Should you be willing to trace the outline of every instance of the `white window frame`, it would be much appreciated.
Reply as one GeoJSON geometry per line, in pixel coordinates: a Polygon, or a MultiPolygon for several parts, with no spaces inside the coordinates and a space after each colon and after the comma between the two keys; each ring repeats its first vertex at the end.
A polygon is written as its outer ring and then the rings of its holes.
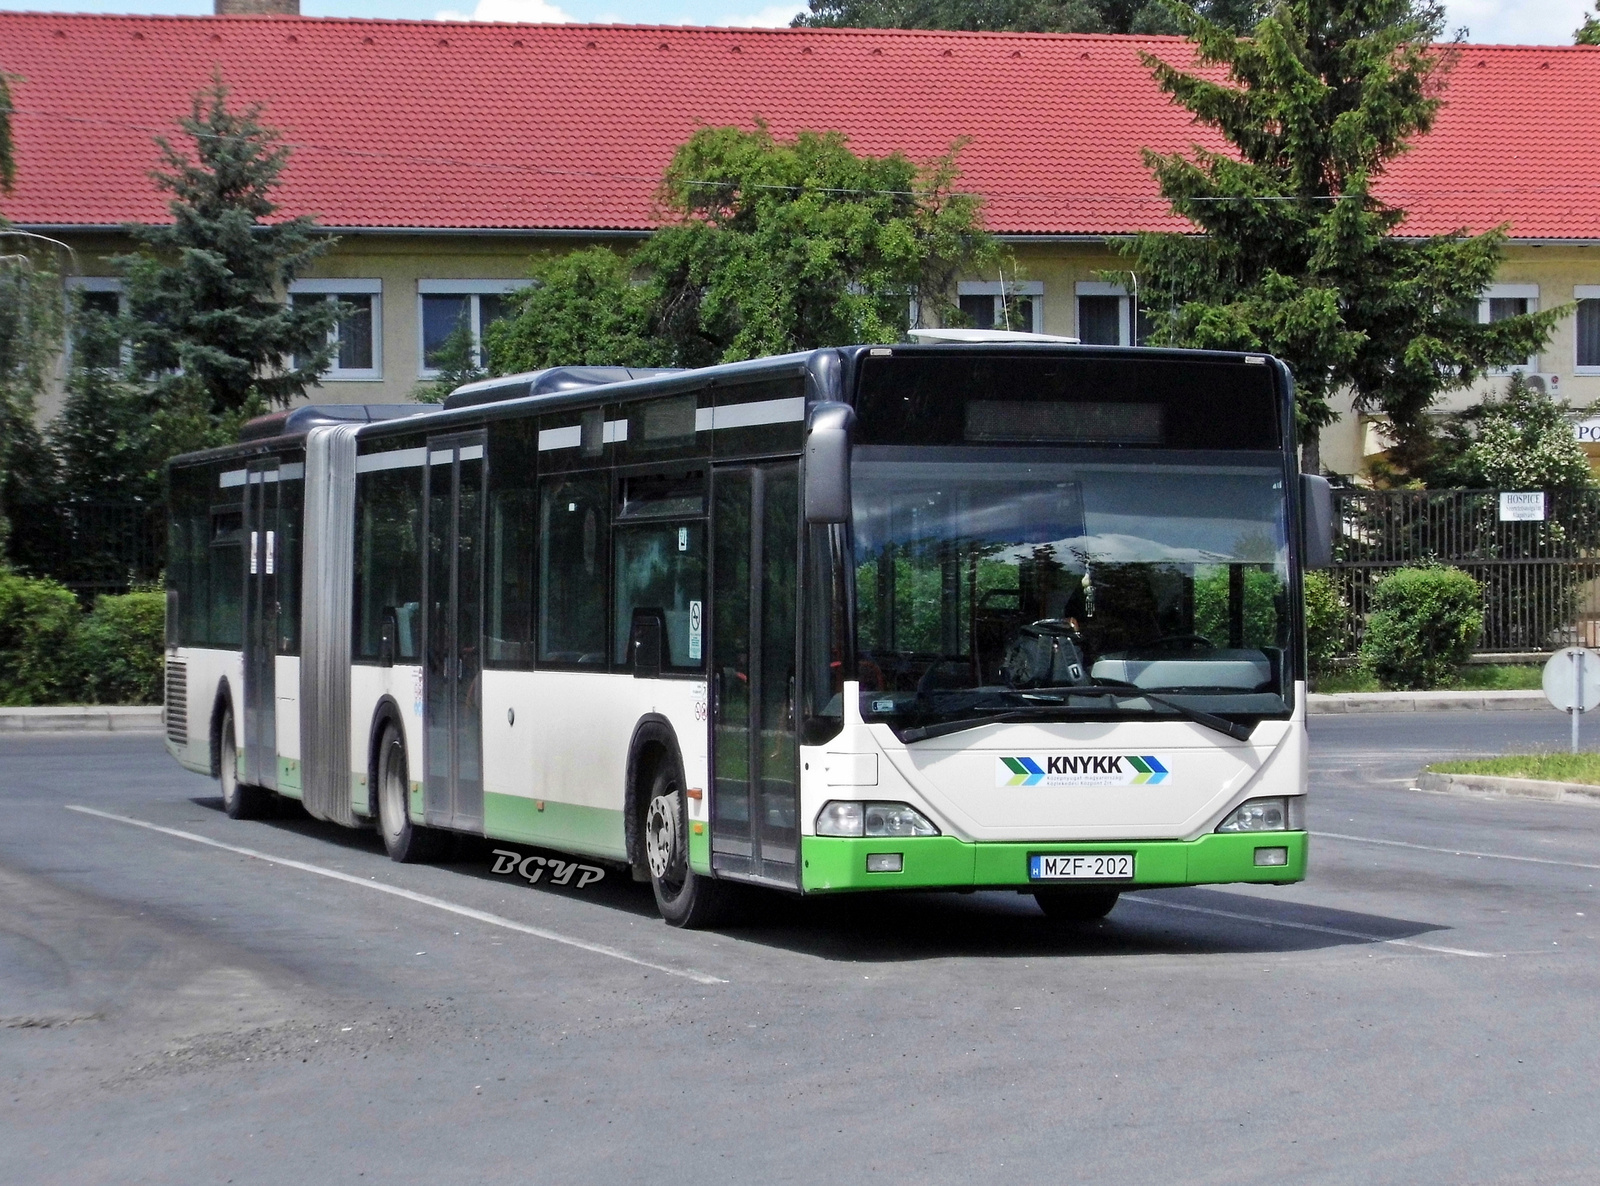
{"type": "Polygon", "coordinates": [[[381,382],[383,378],[383,349],[382,279],[366,278],[319,278],[293,280],[289,287],[289,296],[320,295],[331,302],[342,296],[372,296],[372,368],[341,368],[338,364],[338,322],[329,329],[328,341],[335,349],[329,369],[320,376],[317,382],[381,382]]]}
{"type": "Polygon", "coordinates": [[[1014,332],[1044,333],[1043,302],[1044,286],[1042,281],[1028,280],[1003,281],[959,281],[957,287],[957,297],[969,296],[992,296],[995,300],[995,329],[1005,329],[1006,313],[1001,301],[1007,298],[1026,298],[1031,302],[1032,324],[1026,328],[1011,326],[1014,332]]]}
{"type": "MultiPolygon", "coordinates": [[[[1600,375],[1600,365],[1578,365],[1577,358],[1578,341],[1577,332],[1577,314],[1574,310],[1573,369],[1575,375],[1600,375]]],[[[1574,301],[1593,300],[1600,301],[1600,285],[1575,285],[1573,291],[1574,301]]]]}
{"type": "MultiPolygon", "coordinates": [[[[123,281],[117,277],[72,276],[65,280],[68,302],[68,314],[72,309],[73,295],[77,292],[110,292],[118,294],[118,316],[126,312],[126,301],[123,281]]],[[[70,315],[66,324],[65,347],[62,354],[62,364],[66,370],[70,371],[74,349],[70,315]]],[[[131,345],[123,341],[121,348],[121,358],[124,364],[130,362],[132,357],[131,345]]]]}
{"type": "Polygon", "coordinates": [[[1133,345],[1133,316],[1132,301],[1126,288],[1121,284],[1098,281],[1080,281],[1075,283],[1074,306],[1074,335],[1082,339],[1082,319],[1080,314],[1079,297],[1114,297],[1118,299],[1118,346],[1129,346],[1133,345]]]}
{"type": "Polygon", "coordinates": [[[424,336],[423,301],[424,296],[453,296],[470,298],[469,313],[476,362],[481,366],[483,355],[480,295],[505,295],[527,287],[530,282],[525,279],[418,279],[417,284],[416,315],[416,338],[418,377],[422,379],[435,379],[442,373],[439,369],[425,366],[426,349],[424,336]]]}
{"type": "MultiPolygon", "coordinates": [[[[1496,283],[1489,286],[1480,297],[1478,318],[1479,324],[1489,324],[1490,298],[1525,298],[1529,300],[1528,313],[1538,312],[1539,306],[1539,285],[1526,283],[1496,283]]],[[[1525,364],[1518,364],[1510,367],[1493,369],[1489,373],[1496,376],[1503,376],[1518,372],[1529,374],[1539,372],[1540,355],[1531,355],[1525,364]]]]}

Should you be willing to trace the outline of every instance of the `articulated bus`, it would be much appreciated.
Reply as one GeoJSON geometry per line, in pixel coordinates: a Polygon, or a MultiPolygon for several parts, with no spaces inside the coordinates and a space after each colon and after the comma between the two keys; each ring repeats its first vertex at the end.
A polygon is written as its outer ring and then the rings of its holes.
{"type": "Polygon", "coordinates": [[[1305,876],[1307,755],[1301,570],[1326,562],[1330,532],[1327,484],[1297,473],[1291,375],[1275,358],[1257,355],[1079,346],[1012,340],[847,347],[681,372],[568,367],[471,384],[439,407],[304,407],[251,421],[238,444],[172,461],[165,718],[168,749],[184,767],[218,777],[227,814],[248,817],[282,795],[322,821],[377,829],[394,860],[426,860],[452,832],[556,850],[648,879],[668,923],[711,926],[755,885],[804,894],[883,889],[1017,890],[1058,920],[1101,918],[1128,887],[1294,882],[1305,876]]]}

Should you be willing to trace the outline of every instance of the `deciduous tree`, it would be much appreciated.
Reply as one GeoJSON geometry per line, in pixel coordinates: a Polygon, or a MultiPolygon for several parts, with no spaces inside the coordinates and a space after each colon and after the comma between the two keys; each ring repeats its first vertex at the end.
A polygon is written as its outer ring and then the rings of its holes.
{"type": "MultiPolygon", "coordinates": [[[[1028,32],[1171,34],[1180,28],[1161,0],[810,0],[810,11],[797,16],[792,23],[800,27],[846,27],[1028,32]]],[[[1238,32],[1250,29],[1265,11],[1264,0],[1202,0],[1200,7],[1209,20],[1238,32]]]]}
{"type": "Polygon", "coordinates": [[[956,189],[956,151],[924,167],[901,155],[857,156],[840,133],[801,132],[793,141],[778,141],[760,125],[755,129],[703,128],[676,152],[658,194],[663,224],[641,247],[623,257],[599,248],[537,265],[533,285],[515,300],[511,315],[488,333],[492,363],[499,372],[566,363],[693,366],[846,343],[902,340],[913,309],[933,325],[960,317],[953,300],[956,275],[990,269],[999,257],[998,243],[981,228],[979,200],[956,189]]]}

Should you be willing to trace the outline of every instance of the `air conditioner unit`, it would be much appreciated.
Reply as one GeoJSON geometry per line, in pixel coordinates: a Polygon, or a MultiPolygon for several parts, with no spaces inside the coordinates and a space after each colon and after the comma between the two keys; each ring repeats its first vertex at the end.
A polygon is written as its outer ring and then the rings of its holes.
{"type": "Polygon", "coordinates": [[[1529,386],[1552,398],[1559,398],[1561,394],[1560,383],[1560,375],[1555,373],[1540,373],[1530,372],[1525,374],[1525,378],[1529,386]]]}

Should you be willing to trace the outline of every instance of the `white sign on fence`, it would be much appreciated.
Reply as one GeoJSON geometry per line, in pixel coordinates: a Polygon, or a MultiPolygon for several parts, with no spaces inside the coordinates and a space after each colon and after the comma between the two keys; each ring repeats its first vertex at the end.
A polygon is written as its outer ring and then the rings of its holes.
{"type": "Polygon", "coordinates": [[[1541,492],[1501,492],[1499,496],[1499,521],[1544,521],[1546,517],[1545,504],[1545,494],[1541,492]]]}

